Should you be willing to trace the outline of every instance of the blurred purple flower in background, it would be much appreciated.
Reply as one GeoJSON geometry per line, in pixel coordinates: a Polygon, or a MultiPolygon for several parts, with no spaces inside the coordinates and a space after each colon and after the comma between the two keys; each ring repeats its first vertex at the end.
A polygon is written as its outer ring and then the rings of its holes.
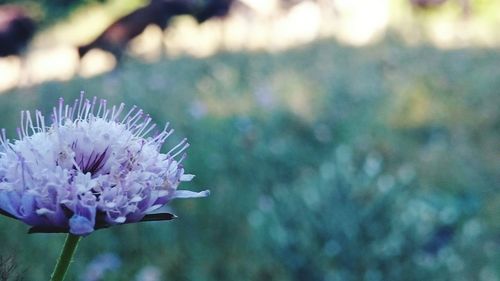
{"type": "Polygon", "coordinates": [[[164,129],[154,133],[156,126],[148,115],[134,106],[128,112],[124,110],[124,104],[108,108],[105,100],[85,100],[83,95],[71,105],[65,105],[61,98],[58,107],[53,108],[52,123],[48,125],[40,111],[36,111],[33,119],[29,111],[21,112],[21,126],[18,130],[19,139],[12,142],[7,139],[3,129],[0,140],[0,213],[22,221],[31,226],[30,232],[69,232],[76,235],[87,235],[97,229],[119,224],[153,220],[166,220],[174,218],[172,214],[149,214],[175,198],[203,197],[208,195],[209,191],[197,192],[176,189],[181,181],[189,181],[195,176],[185,173],[181,163],[185,157],[184,151],[189,146],[185,139],[165,154],[159,152],[163,144],[173,131],[167,124],[164,129]]]}
{"type": "Polygon", "coordinates": [[[116,270],[121,266],[121,260],[116,254],[108,252],[108,253],[101,254],[97,256],[92,260],[90,262],[87,266],[80,280],[83,281],[97,281],[104,280],[105,274],[108,272],[116,270]]]}

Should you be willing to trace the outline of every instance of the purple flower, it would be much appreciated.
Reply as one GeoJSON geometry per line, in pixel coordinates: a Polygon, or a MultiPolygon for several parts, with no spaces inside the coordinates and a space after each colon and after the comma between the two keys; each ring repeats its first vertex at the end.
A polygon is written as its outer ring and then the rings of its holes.
{"type": "Polygon", "coordinates": [[[103,280],[107,272],[114,271],[118,269],[121,265],[121,260],[116,254],[108,252],[97,256],[89,263],[81,276],[81,281],[98,281],[103,280]]]}
{"type": "Polygon", "coordinates": [[[145,267],[144,267],[139,271],[135,277],[135,281],[159,281],[162,279],[161,276],[161,271],[158,267],[152,266],[147,266],[145,267]]]}
{"type": "Polygon", "coordinates": [[[21,126],[18,130],[19,139],[12,142],[7,139],[3,129],[0,140],[0,213],[22,221],[31,226],[30,232],[69,232],[76,235],[88,235],[94,230],[120,224],[152,220],[166,220],[174,218],[172,214],[150,214],[155,210],[166,204],[175,198],[203,197],[209,195],[209,191],[195,192],[176,189],[181,181],[189,181],[195,176],[185,173],[181,163],[185,157],[184,152],[189,145],[185,139],[165,154],[160,152],[163,143],[173,132],[167,124],[163,130],[154,133],[156,126],[148,115],[134,106],[128,112],[124,110],[124,104],[108,108],[105,100],[84,100],[83,94],[71,105],[65,105],[61,97],[58,107],[54,107],[51,125],[46,124],[42,112],[36,111],[33,118],[29,111],[21,112],[21,126]]]}

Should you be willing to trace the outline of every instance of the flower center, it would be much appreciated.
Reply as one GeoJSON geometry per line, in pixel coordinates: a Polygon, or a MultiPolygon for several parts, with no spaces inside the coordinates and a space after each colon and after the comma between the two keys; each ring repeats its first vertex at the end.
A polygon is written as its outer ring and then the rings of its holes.
{"type": "MultiPolygon", "coordinates": [[[[106,162],[107,158],[107,154],[108,148],[107,148],[101,153],[97,153],[93,151],[92,151],[90,155],[86,156],[87,155],[80,155],[79,159],[75,159],[75,161],[80,169],[84,174],[89,173],[93,176],[95,176],[104,166],[106,162]]],[[[76,170],[76,166],[72,166],[74,167],[72,168],[76,170]]],[[[74,157],[77,158],[77,156],[74,157]]]]}

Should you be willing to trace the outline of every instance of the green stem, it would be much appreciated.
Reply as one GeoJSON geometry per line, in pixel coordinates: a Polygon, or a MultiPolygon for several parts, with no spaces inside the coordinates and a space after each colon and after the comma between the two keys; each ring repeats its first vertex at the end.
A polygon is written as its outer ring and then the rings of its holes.
{"type": "Polygon", "coordinates": [[[72,235],[74,234],[69,233],[66,239],[65,243],[51,277],[50,281],[63,281],[67,271],[73,255],[80,239],[80,236],[72,235]]]}

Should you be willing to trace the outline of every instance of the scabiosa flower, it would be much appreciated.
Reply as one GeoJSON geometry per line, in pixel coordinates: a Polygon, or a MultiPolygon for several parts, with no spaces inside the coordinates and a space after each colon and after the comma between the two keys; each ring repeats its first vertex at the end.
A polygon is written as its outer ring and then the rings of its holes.
{"type": "Polygon", "coordinates": [[[208,191],[196,192],[176,189],[181,181],[191,181],[193,175],[185,174],[181,163],[185,157],[184,152],[189,145],[185,139],[166,153],[159,152],[163,143],[174,131],[167,126],[154,134],[156,127],[149,116],[135,106],[126,112],[124,104],[108,108],[106,100],[85,100],[83,94],[71,105],[65,104],[61,98],[58,106],[54,107],[51,124],[46,124],[44,117],[40,111],[36,111],[33,118],[29,111],[21,111],[21,126],[18,130],[19,139],[12,142],[6,138],[5,130],[2,130],[0,141],[0,213],[22,221],[31,226],[30,232],[67,232],[80,236],[87,235],[97,229],[104,228],[114,225],[149,220],[167,220],[174,217],[170,213],[150,214],[175,198],[203,197],[208,195],[208,191]]]}

